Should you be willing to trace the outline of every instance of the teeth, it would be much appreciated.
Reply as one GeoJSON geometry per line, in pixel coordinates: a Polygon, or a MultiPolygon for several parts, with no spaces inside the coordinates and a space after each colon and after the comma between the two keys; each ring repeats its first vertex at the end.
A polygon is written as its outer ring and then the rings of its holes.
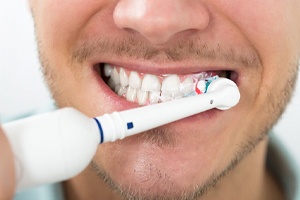
{"type": "Polygon", "coordinates": [[[140,90],[138,90],[137,95],[137,97],[139,105],[145,105],[147,101],[148,97],[148,92],[140,90]]]}
{"type": "Polygon", "coordinates": [[[110,76],[112,72],[112,68],[109,64],[105,64],[104,67],[104,74],[107,78],[108,77],[110,76]]]}
{"type": "Polygon", "coordinates": [[[160,96],[160,100],[163,102],[169,101],[174,99],[178,99],[183,97],[183,94],[180,92],[172,94],[171,94],[167,92],[162,91],[160,96]]]}
{"type": "Polygon", "coordinates": [[[181,83],[180,88],[180,92],[185,96],[192,93],[193,91],[194,93],[194,83],[192,78],[190,77],[189,77],[185,79],[183,83],[181,83]]]}
{"type": "Polygon", "coordinates": [[[115,86],[114,91],[117,93],[121,87],[121,85],[119,84],[115,86]]]}
{"type": "Polygon", "coordinates": [[[129,86],[128,85],[128,81],[129,83],[128,77],[124,69],[122,67],[120,70],[120,82],[123,87],[129,86]]]}
{"type": "Polygon", "coordinates": [[[162,91],[160,98],[161,101],[164,102],[172,100],[172,95],[170,93],[162,91]]]}
{"type": "Polygon", "coordinates": [[[146,74],[142,82],[141,90],[146,91],[148,91],[159,92],[161,88],[161,85],[159,80],[157,76],[153,75],[146,74]]]}
{"type": "Polygon", "coordinates": [[[149,100],[150,104],[153,104],[158,103],[160,96],[160,92],[158,91],[152,91],[150,92],[149,93],[149,100]]]}
{"type": "Polygon", "coordinates": [[[118,90],[116,91],[119,96],[121,96],[125,95],[128,89],[127,88],[127,87],[120,86],[118,90]]]}
{"type": "Polygon", "coordinates": [[[172,95],[173,99],[178,99],[183,97],[183,94],[181,92],[177,92],[179,93],[176,93],[172,95]]]}
{"type": "Polygon", "coordinates": [[[114,82],[116,86],[117,85],[120,84],[120,79],[119,74],[116,69],[117,68],[114,68],[111,74],[111,78],[114,82]]]}
{"type": "Polygon", "coordinates": [[[206,80],[215,76],[212,72],[201,72],[197,74],[193,74],[189,76],[185,75],[185,79],[181,84],[179,76],[174,74],[166,76],[159,76],[147,74],[141,75],[143,78],[135,71],[130,72],[129,78],[126,72],[123,68],[119,68],[119,69],[108,64],[104,64],[104,76],[109,77],[107,85],[120,96],[124,97],[129,101],[133,102],[137,102],[141,105],[151,104],[168,101],[197,94],[201,94],[205,92],[206,88],[206,80]]]}
{"type": "Polygon", "coordinates": [[[173,99],[181,98],[183,96],[180,91],[180,81],[178,76],[176,75],[170,75],[163,80],[162,87],[161,92],[162,90],[161,97],[161,101],[166,102],[164,101],[169,101],[173,99]]]}
{"type": "Polygon", "coordinates": [[[133,71],[133,72],[130,73],[129,80],[129,86],[132,88],[138,89],[141,88],[141,83],[142,83],[141,79],[138,74],[138,73],[133,71]]]}
{"type": "Polygon", "coordinates": [[[137,89],[136,89],[129,87],[128,88],[126,95],[126,99],[129,101],[134,102],[136,98],[137,94],[137,89]]]}
{"type": "Polygon", "coordinates": [[[113,79],[111,77],[108,81],[108,86],[111,88],[109,89],[115,90],[116,85],[113,79]]]}
{"type": "Polygon", "coordinates": [[[171,75],[167,77],[166,77],[163,81],[161,90],[164,92],[170,93],[171,94],[175,94],[180,92],[179,85],[180,87],[180,81],[178,76],[176,75],[171,75]]]}

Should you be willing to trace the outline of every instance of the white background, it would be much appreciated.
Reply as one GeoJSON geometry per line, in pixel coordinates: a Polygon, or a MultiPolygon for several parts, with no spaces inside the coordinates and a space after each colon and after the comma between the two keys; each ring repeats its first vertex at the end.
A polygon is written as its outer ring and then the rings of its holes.
{"type": "MultiPolygon", "coordinates": [[[[50,96],[44,84],[40,70],[38,61],[33,28],[33,23],[25,0],[1,0],[0,3],[0,119],[8,119],[17,114],[29,112],[36,110],[51,102],[50,96]]],[[[274,128],[278,135],[297,156],[300,143],[300,84],[298,80],[296,91],[291,103],[277,126],[274,128]]],[[[298,155],[298,160],[300,160],[300,155],[298,155]]]]}

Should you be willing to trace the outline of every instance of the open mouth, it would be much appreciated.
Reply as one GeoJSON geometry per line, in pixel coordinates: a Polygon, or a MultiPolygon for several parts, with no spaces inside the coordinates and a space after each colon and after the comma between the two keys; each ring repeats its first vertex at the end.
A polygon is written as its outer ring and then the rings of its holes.
{"type": "Polygon", "coordinates": [[[121,67],[111,65],[106,63],[96,64],[95,68],[97,72],[112,91],[131,102],[135,102],[141,106],[145,105],[158,103],[186,97],[204,93],[206,92],[207,82],[209,82],[217,77],[224,77],[232,80],[235,82],[237,78],[236,72],[228,70],[207,71],[190,74],[165,74],[157,75],[141,73],[136,71],[130,71],[121,67]]]}

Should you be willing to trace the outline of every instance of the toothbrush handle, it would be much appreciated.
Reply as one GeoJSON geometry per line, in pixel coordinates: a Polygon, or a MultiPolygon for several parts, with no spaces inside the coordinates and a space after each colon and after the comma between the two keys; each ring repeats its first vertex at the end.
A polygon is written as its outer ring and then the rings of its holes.
{"type": "Polygon", "coordinates": [[[100,139],[97,127],[95,122],[78,111],[72,108],[65,108],[49,113],[35,116],[11,122],[3,125],[2,128],[8,139],[14,155],[17,179],[17,191],[37,185],[56,182],[68,179],[76,175],[87,167],[95,153],[97,149],[100,139]]]}
{"type": "Polygon", "coordinates": [[[116,141],[114,140],[120,139],[152,129],[196,114],[202,112],[215,108],[223,110],[229,109],[237,104],[240,98],[240,94],[236,85],[231,80],[219,78],[216,82],[215,80],[210,88],[208,88],[211,92],[203,94],[162,103],[133,109],[120,112],[115,112],[111,114],[106,114],[96,118],[102,137],[101,142],[116,141]]]}

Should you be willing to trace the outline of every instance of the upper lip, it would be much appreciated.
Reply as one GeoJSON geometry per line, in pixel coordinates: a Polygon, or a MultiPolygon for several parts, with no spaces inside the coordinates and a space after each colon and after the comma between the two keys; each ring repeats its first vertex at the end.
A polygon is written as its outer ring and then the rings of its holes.
{"type": "Polygon", "coordinates": [[[93,66],[100,64],[108,63],[113,66],[121,67],[131,71],[136,71],[140,73],[151,74],[155,75],[168,74],[191,74],[208,71],[234,71],[239,74],[240,70],[236,64],[230,65],[226,63],[218,62],[213,62],[205,61],[201,63],[185,62],[175,62],[157,63],[146,61],[123,61],[113,60],[115,61],[109,60],[103,60],[98,62],[93,62],[93,66]]]}

